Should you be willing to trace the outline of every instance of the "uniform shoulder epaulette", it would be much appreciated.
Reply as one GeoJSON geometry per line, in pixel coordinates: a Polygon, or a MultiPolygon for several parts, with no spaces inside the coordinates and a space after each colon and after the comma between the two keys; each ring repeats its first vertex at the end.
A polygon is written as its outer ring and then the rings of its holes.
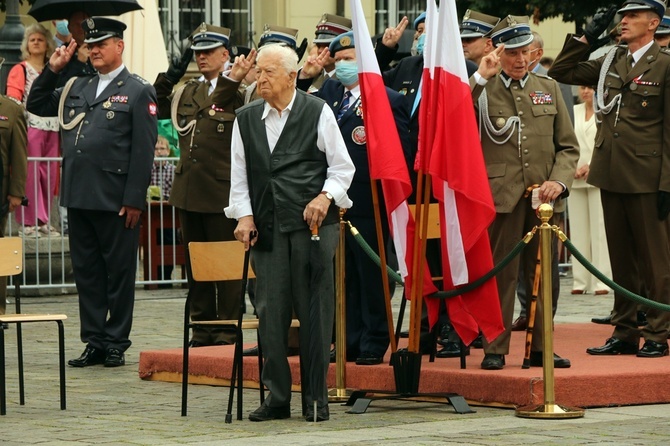
{"type": "Polygon", "coordinates": [[[662,47],[664,48],[661,48],[660,53],[668,55],[670,55],[670,48],[666,47],[662,47]]]}
{"type": "Polygon", "coordinates": [[[138,81],[144,85],[150,85],[149,82],[140,76],[134,73],[132,73],[130,77],[138,81]]]}
{"type": "Polygon", "coordinates": [[[552,80],[553,78],[551,77],[547,74],[534,72],[533,74],[534,74],[538,77],[539,77],[552,80]]]}

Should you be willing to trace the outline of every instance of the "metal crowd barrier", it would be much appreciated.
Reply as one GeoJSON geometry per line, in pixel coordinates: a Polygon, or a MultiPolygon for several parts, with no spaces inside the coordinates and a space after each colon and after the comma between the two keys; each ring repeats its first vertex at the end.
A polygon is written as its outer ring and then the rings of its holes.
{"type": "MultiPolygon", "coordinates": [[[[45,203],[50,220],[46,226],[53,226],[55,232],[38,232],[26,233],[24,226],[35,226],[35,221],[27,221],[26,209],[22,207],[9,215],[5,236],[20,236],[23,240],[24,272],[21,278],[22,294],[35,295],[71,293],[76,292],[69,252],[69,230],[67,222],[67,210],[58,206],[58,192],[61,157],[28,157],[28,168],[35,179],[41,171],[41,182],[33,181],[27,187],[26,195],[36,204],[35,198],[41,187],[54,191],[52,203],[45,203]],[[51,172],[51,168],[54,163],[58,165],[56,178],[51,172]]],[[[167,201],[157,200],[150,200],[143,215],[137,264],[136,285],[151,289],[160,286],[181,285],[186,283],[183,262],[183,249],[179,235],[178,213],[167,201]],[[173,270],[171,276],[165,276],[161,265],[173,265],[173,270]]],[[[166,161],[176,164],[177,158],[156,158],[156,161],[166,161]]]]}

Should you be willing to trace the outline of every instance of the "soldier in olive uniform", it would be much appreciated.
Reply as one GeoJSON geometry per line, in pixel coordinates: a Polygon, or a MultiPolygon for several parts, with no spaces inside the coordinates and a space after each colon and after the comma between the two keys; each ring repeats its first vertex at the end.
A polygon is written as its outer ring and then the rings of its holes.
{"type": "MultiPolygon", "coordinates": [[[[221,241],[234,240],[235,220],[228,219],[222,210],[227,206],[230,189],[230,144],[236,108],[244,104],[238,92],[240,82],[246,75],[255,57],[255,51],[251,51],[249,60],[242,56],[237,57],[245,66],[244,70],[236,63],[227,78],[220,75],[229,56],[228,49],[230,29],[203,24],[191,35],[192,45],[185,53],[180,63],[170,67],[166,73],[160,73],[154,85],[158,96],[159,115],[162,119],[172,117],[174,127],[179,132],[180,159],[176,167],[173,187],[169,202],[179,210],[183,242],[186,248],[191,241],[221,241]],[[184,75],[194,53],[202,77],[198,79],[190,80],[173,94],[173,88],[184,75]]],[[[238,319],[241,281],[231,281],[216,283],[194,281],[190,272],[190,264],[187,258],[192,320],[238,319]]],[[[209,328],[194,328],[190,347],[230,344],[235,341],[235,329],[209,328]]]]}
{"type": "MultiPolygon", "coordinates": [[[[313,43],[318,49],[319,53],[325,48],[328,48],[332,41],[338,36],[346,32],[352,31],[352,24],[351,19],[332,14],[326,13],[322,17],[316,27],[315,36],[313,43]]],[[[310,92],[318,90],[327,79],[335,77],[335,61],[331,54],[324,65],[324,68],[321,74],[313,80],[310,88],[310,92]]]]}
{"type": "MultiPolygon", "coordinates": [[[[0,188],[1,192],[0,199],[0,237],[4,236],[4,232],[7,222],[8,214],[16,210],[21,204],[22,198],[25,194],[25,190],[27,171],[27,153],[26,148],[27,140],[25,114],[22,107],[19,103],[5,95],[0,95],[0,157],[2,162],[0,172],[0,188]]],[[[0,277],[0,314],[5,314],[6,308],[6,277],[0,277]]],[[[0,66],[5,59],[0,58],[0,66]]]]}
{"type": "MultiPolygon", "coordinates": [[[[551,202],[567,195],[574,175],[579,154],[578,143],[558,84],[548,77],[527,72],[530,55],[529,46],[533,39],[527,17],[507,16],[490,33],[497,50],[484,57],[478,70],[470,79],[474,101],[481,124],[482,144],[489,179],[497,214],[489,230],[494,263],[499,263],[522,237],[539,222],[531,205],[531,196],[525,196],[526,189],[537,183],[540,202],[551,202]]],[[[520,258],[516,258],[498,274],[497,280],[505,331],[492,342],[484,344],[485,354],[481,368],[492,370],[502,369],[505,363],[504,355],[508,354],[520,258]]],[[[531,352],[531,366],[542,366],[542,351],[541,308],[538,308],[531,352]]],[[[524,253],[526,289],[532,289],[538,240],[536,236],[524,253]]],[[[570,361],[555,355],[554,367],[570,367],[570,361]]]]}
{"type": "MultiPolygon", "coordinates": [[[[665,111],[665,105],[670,103],[670,50],[658,47],[653,38],[667,7],[663,0],[626,1],[618,12],[623,15],[621,22],[621,39],[628,46],[615,46],[602,58],[582,62],[592,42],[609,24],[615,10],[603,21],[594,19],[602,28],[587,28],[584,36],[579,38],[569,35],[549,74],[565,83],[597,86],[595,103],[597,116],[600,121],[587,182],[600,188],[608,246],[614,282],[636,293],[641,282],[650,299],[666,304],[670,304],[670,249],[667,217],[670,210],[670,113],[665,111]]],[[[627,354],[642,357],[660,357],[668,355],[667,341],[670,313],[648,307],[646,324],[640,330],[637,325],[637,303],[615,292],[614,310],[612,315],[613,333],[603,346],[588,348],[587,353],[594,355],[610,355],[627,354]],[[640,334],[646,340],[638,350],[640,334]]]]}
{"type": "Polygon", "coordinates": [[[77,45],[74,40],[66,47],[59,47],[51,57],[48,65],[34,82],[27,103],[27,110],[40,116],[58,116],[61,127],[63,158],[60,204],[68,208],[70,250],[79,298],[81,326],[81,338],[87,345],[81,357],[68,361],[71,366],[82,367],[103,363],[108,367],[125,365],[124,351],[131,345],[130,334],[134,301],[136,264],[139,239],[139,217],[146,204],[146,191],[150,181],[154,148],[157,139],[156,100],[154,88],[141,78],[128,72],[122,61],[124,46],[123,35],[126,25],[118,20],[93,17],[82,22],[92,64],[99,74],[71,78],[64,88],[56,88],[60,73],[74,55],[77,45]]]}

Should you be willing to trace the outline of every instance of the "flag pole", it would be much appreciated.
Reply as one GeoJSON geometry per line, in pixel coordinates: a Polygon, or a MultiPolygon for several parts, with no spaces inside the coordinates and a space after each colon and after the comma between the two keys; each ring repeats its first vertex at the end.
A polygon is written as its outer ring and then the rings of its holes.
{"type": "Polygon", "coordinates": [[[430,197],[430,175],[424,173],[423,169],[419,169],[417,176],[417,198],[415,214],[415,228],[412,263],[413,279],[410,294],[411,303],[410,310],[410,322],[408,352],[420,353],[420,333],[422,306],[423,276],[423,270],[425,253],[427,226],[428,204],[430,197]]]}
{"type": "Polygon", "coordinates": [[[391,352],[397,351],[397,346],[395,337],[391,301],[389,281],[387,270],[387,265],[384,239],[382,230],[380,209],[379,202],[379,193],[377,184],[377,180],[371,178],[371,187],[374,213],[376,230],[380,261],[381,272],[386,311],[387,323],[389,335],[391,352]]]}

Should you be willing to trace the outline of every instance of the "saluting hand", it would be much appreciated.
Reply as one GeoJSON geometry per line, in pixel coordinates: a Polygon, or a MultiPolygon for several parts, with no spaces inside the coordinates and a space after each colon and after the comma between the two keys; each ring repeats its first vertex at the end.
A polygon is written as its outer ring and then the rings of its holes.
{"type": "Polygon", "coordinates": [[[386,29],[382,37],[382,44],[390,48],[395,48],[402,36],[405,30],[409,23],[408,19],[405,15],[396,27],[390,27],[386,29]]]}
{"type": "Polygon", "coordinates": [[[484,79],[488,80],[497,74],[500,70],[500,56],[504,50],[504,44],[502,44],[493,51],[487,55],[483,57],[480,63],[479,67],[477,71],[484,79]]]}
{"type": "Polygon", "coordinates": [[[67,46],[61,46],[57,48],[51,56],[49,60],[49,67],[54,73],[58,73],[67,65],[74,54],[77,46],[76,42],[73,38],[67,46]]]}
{"type": "Polygon", "coordinates": [[[235,57],[234,64],[229,75],[230,78],[237,82],[241,82],[245,78],[248,73],[253,67],[255,63],[257,53],[257,49],[252,49],[247,56],[242,55],[235,57]]]}
{"type": "Polygon", "coordinates": [[[299,79],[310,79],[318,76],[322,72],[325,65],[329,56],[329,49],[326,47],[321,50],[317,56],[312,56],[308,57],[300,72],[299,79]]]}

